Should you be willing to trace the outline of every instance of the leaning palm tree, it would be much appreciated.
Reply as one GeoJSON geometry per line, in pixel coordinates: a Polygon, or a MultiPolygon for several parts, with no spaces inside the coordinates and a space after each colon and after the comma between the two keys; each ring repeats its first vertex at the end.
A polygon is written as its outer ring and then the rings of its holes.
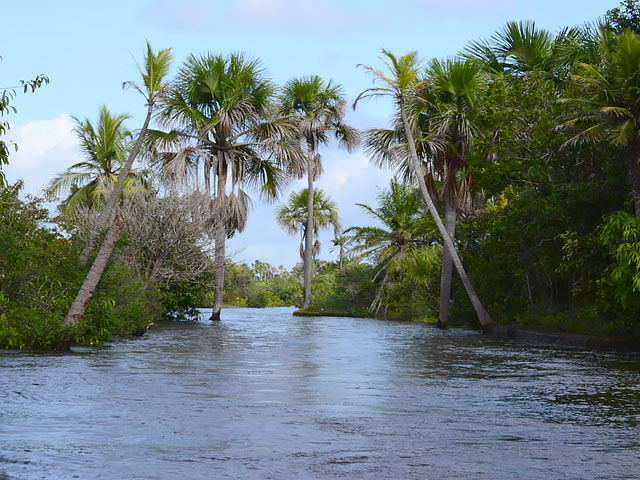
{"type": "Polygon", "coordinates": [[[326,195],[322,189],[315,189],[313,193],[313,206],[314,212],[312,228],[307,228],[308,222],[308,190],[304,189],[298,192],[292,192],[286,204],[279,206],[276,210],[276,217],[278,224],[284,228],[287,232],[293,235],[301,233],[300,255],[303,260],[307,258],[306,251],[308,247],[306,240],[309,231],[314,241],[312,247],[311,258],[315,258],[320,252],[319,231],[324,228],[332,226],[334,230],[334,236],[337,236],[340,230],[340,223],[338,218],[337,205],[326,195]]]}
{"type": "Polygon", "coordinates": [[[411,125],[407,111],[407,103],[409,99],[414,98],[419,90],[427,83],[420,78],[420,64],[417,54],[414,52],[398,57],[383,49],[384,61],[391,74],[389,75],[380,70],[365,66],[365,69],[374,75],[374,81],[380,82],[381,86],[375,86],[364,91],[355,99],[354,108],[361,99],[379,96],[391,96],[398,108],[408,146],[408,162],[413,175],[417,180],[424,201],[439,231],[445,246],[451,252],[454,264],[457,270],[480,323],[486,329],[490,329],[494,322],[484,308],[471,283],[463,267],[455,248],[451,237],[446,230],[427,187],[418,155],[411,125]]]}
{"type": "Polygon", "coordinates": [[[212,220],[221,226],[215,235],[215,279],[214,302],[211,320],[220,320],[224,276],[226,239],[244,229],[251,200],[246,190],[255,189],[265,198],[274,200],[302,159],[301,153],[297,147],[297,127],[292,120],[279,115],[273,105],[274,86],[267,77],[261,63],[241,53],[227,55],[209,54],[198,57],[191,55],[180,69],[172,90],[162,101],[162,109],[158,117],[161,124],[170,131],[153,131],[150,138],[165,178],[187,182],[204,191],[202,195],[212,220]]]}
{"type": "Polygon", "coordinates": [[[109,260],[124,226],[124,222],[116,210],[120,195],[130,171],[132,164],[136,157],[146,133],[156,100],[164,93],[166,88],[164,82],[168,69],[171,56],[169,50],[162,50],[156,54],[147,42],[144,70],[140,70],[143,80],[143,88],[135,87],[144,94],[147,101],[148,112],[142,129],[118,177],[117,183],[99,217],[96,226],[82,255],[88,256],[91,250],[96,229],[110,225],[101,247],[92,264],[71,307],[65,317],[64,324],[78,324],[82,318],[109,260]]]}
{"type": "MultiPolygon", "coordinates": [[[[314,181],[322,172],[321,157],[319,153],[319,147],[328,143],[332,135],[339,140],[340,145],[351,151],[359,144],[359,135],[357,130],[347,125],[344,121],[346,103],[342,87],[330,80],[327,84],[318,75],[291,79],[284,87],[282,97],[282,105],[285,113],[294,117],[299,123],[301,147],[306,154],[307,194],[307,224],[315,226],[314,213],[314,181]]],[[[303,308],[309,308],[312,301],[312,282],[313,232],[308,230],[305,237],[304,278],[305,295],[303,308]]]]}
{"type": "MultiPolygon", "coordinates": [[[[81,120],[76,117],[74,131],[80,142],[80,146],[85,159],[71,166],[50,181],[45,191],[48,198],[52,199],[68,193],[61,203],[61,211],[69,218],[75,217],[81,208],[100,209],[104,204],[106,194],[112,191],[115,182],[122,171],[123,165],[130,149],[130,133],[123,124],[130,117],[124,114],[114,115],[103,105],[96,123],[88,119],[81,120]]],[[[123,177],[128,185],[144,182],[139,173],[131,170],[123,177]]]]}
{"type": "Polygon", "coordinates": [[[579,131],[564,144],[566,146],[588,141],[608,140],[613,146],[621,147],[625,152],[628,181],[636,215],[640,215],[640,130],[637,119],[640,108],[640,35],[628,30],[617,37],[608,50],[603,51],[603,60],[597,64],[579,63],[572,75],[570,87],[562,100],[579,113],[558,127],[562,129],[575,128],[579,131]]]}
{"type": "Polygon", "coordinates": [[[144,68],[138,67],[143,81],[142,87],[133,82],[125,82],[124,86],[133,87],[143,95],[146,101],[147,113],[142,127],[135,142],[130,150],[126,161],[123,166],[112,191],[98,218],[85,246],[80,255],[80,264],[85,265],[93,248],[96,234],[107,226],[114,213],[133,164],[137,157],[148,130],[149,123],[157,101],[167,92],[168,86],[166,80],[172,56],[168,48],[155,53],[147,41],[147,49],[144,59],[144,68]]]}

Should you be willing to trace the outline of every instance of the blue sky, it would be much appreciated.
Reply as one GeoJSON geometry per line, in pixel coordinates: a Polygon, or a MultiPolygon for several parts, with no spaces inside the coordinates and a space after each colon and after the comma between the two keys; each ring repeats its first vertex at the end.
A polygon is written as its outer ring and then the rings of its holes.
{"type": "MultiPolygon", "coordinates": [[[[382,47],[399,55],[415,49],[424,58],[453,56],[472,40],[488,37],[510,20],[533,20],[539,26],[555,32],[565,25],[579,25],[602,16],[609,9],[619,6],[619,0],[498,0],[490,1],[456,0],[337,1],[331,0],[118,0],[105,2],[35,0],[28,2],[3,2],[0,35],[0,88],[43,73],[52,81],[34,94],[20,95],[13,101],[19,112],[7,118],[13,126],[6,138],[19,143],[20,150],[11,156],[10,166],[4,168],[9,180],[24,179],[26,192],[38,193],[51,177],[81,159],[73,133],[73,117],[96,119],[100,106],[106,104],[112,111],[133,116],[126,125],[133,130],[141,125],[144,114],[143,100],[132,90],[122,90],[122,82],[138,79],[136,62],[141,60],[146,39],[156,49],[172,47],[175,71],[190,53],[243,51],[261,60],[272,78],[278,85],[295,76],[314,74],[342,83],[350,100],[371,84],[371,80],[357,64],[379,65],[378,56],[382,47]]],[[[385,186],[391,175],[370,165],[362,152],[349,153],[330,147],[323,153],[325,172],[318,183],[339,204],[342,224],[346,227],[369,221],[353,203],[374,203],[378,186],[385,186]]],[[[274,223],[273,205],[258,204],[257,196],[246,231],[230,241],[230,250],[236,252],[234,260],[252,262],[257,259],[291,267],[298,261],[298,238],[289,237],[274,223]]],[[[358,129],[385,125],[391,112],[390,104],[364,102],[347,120],[358,129]]],[[[324,246],[321,258],[336,258],[329,250],[331,236],[328,231],[321,239],[324,246]]],[[[303,188],[303,182],[294,182],[289,189],[303,188]]]]}

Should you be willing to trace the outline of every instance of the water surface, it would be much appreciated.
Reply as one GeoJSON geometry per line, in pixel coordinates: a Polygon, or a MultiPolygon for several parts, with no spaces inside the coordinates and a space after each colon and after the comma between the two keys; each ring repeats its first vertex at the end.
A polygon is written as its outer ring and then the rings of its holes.
{"type": "Polygon", "coordinates": [[[119,342],[97,349],[79,349],[69,354],[0,352],[0,479],[72,478],[101,479],[319,478],[608,479],[640,478],[640,356],[544,347],[512,343],[461,330],[440,331],[422,324],[343,318],[292,318],[292,309],[224,309],[221,323],[211,324],[205,310],[199,323],[161,323],[141,339],[119,342]]]}

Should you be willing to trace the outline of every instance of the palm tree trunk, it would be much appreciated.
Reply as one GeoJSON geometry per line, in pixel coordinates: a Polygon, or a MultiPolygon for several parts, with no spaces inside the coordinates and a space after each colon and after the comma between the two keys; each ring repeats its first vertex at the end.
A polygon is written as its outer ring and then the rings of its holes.
{"type": "MultiPolygon", "coordinates": [[[[222,306],[225,271],[225,253],[227,230],[227,219],[226,199],[227,165],[223,158],[218,157],[218,174],[217,197],[216,208],[223,208],[222,212],[215,212],[222,224],[217,226],[215,235],[214,276],[215,287],[214,288],[214,303],[210,321],[220,321],[221,310],[222,306]]],[[[224,155],[221,151],[218,155],[224,155]]]]}
{"type": "Polygon", "coordinates": [[[62,322],[66,325],[70,324],[74,325],[78,324],[84,315],[94,292],[100,280],[117,241],[123,229],[124,223],[121,217],[117,215],[109,230],[101,247],[70,309],[62,322]]]}
{"type": "Polygon", "coordinates": [[[423,175],[421,175],[421,170],[412,133],[407,118],[405,107],[405,100],[402,95],[399,99],[400,108],[403,125],[409,146],[411,164],[414,174],[417,178],[424,201],[442,237],[445,248],[448,248],[451,253],[453,263],[460,277],[478,318],[485,331],[490,330],[493,325],[493,321],[484,308],[471,283],[463,267],[460,259],[455,249],[452,239],[447,232],[443,223],[427,189],[423,175]]]}
{"type": "Polygon", "coordinates": [[[108,224],[111,217],[112,217],[120,198],[126,180],[134,162],[140,150],[143,141],[148,129],[152,113],[152,106],[150,103],[145,120],[139,135],[124,165],[120,171],[117,182],[98,218],[92,230],[85,246],[80,255],[79,261],[82,266],[87,264],[89,256],[93,250],[95,238],[99,231],[103,230],[108,224]]]}
{"type": "Polygon", "coordinates": [[[211,178],[210,180],[211,172],[211,163],[209,159],[205,159],[203,163],[203,174],[204,182],[205,194],[208,200],[210,200],[211,192],[211,178]]]}
{"type": "Polygon", "coordinates": [[[225,267],[225,251],[226,233],[225,228],[219,228],[215,236],[214,283],[215,283],[214,296],[214,301],[212,314],[209,320],[216,321],[220,321],[221,310],[222,306],[224,281],[225,267]]]}
{"type": "Polygon", "coordinates": [[[307,170],[308,178],[308,190],[307,219],[305,235],[304,266],[304,287],[305,295],[303,308],[310,308],[312,301],[313,246],[313,237],[314,231],[313,227],[314,211],[313,209],[314,205],[314,154],[313,150],[309,150],[307,170]]]}
{"type": "MultiPolygon", "coordinates": [[[[453,259],[448,247],[445,245],[442,258],[440,293],[440,306],[438,327],[442,329],[447,329],[448,325],[448,315],[453,268],[453,259]]],[[[456,217],[456,209],[455,200],[452,200],[447,194],[445,197],[445,220],[444,225],[447,232],[451,239],[455,239],[456,217]]]]}

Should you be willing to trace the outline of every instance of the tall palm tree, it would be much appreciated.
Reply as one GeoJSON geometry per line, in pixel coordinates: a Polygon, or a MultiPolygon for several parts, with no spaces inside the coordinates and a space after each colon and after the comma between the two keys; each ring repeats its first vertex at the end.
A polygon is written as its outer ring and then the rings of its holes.
{"type": "Polygon", "coordinates": [[[315,189],[313,193],[313,207],[314,211],[313,222],[313,228],[307,229],[309,219],[308,214],[308,189],[303,189],[300,191],[291,193],[287,203],[278,207],[276,213],[277,222],[289,233],[294,235],[300,232],[302,236],[300,246],[300,255],[303,260],[307,258],[306,249],[309,248],[306,242],[309,231],[314,241],[311,254],[312,260],[320,253],[319,231],[324,228],[332,226],[334,230],[334,236],[337,236],[341,228],[338,216],[337,205],[326,195],[322,189],[315,189]]]}
{"type": "MultiPolygon", "coordinates": [[[[74,117],[75,125],[74,131],[80,142],[80,147],[86,159],[71,166],[50,181],[45,191],[49,198],[54,198],[68,192],[61,205],[63,213],[69,217],[74,217],[81,207],[86,207],[98,209],[103,206],[106,192],[110,192],[120,173],[130,148],[130,132],[125,128],[124,123],[130,117],[124,114],[114,115],[104,105],[100,110],[98,120],[95,124],[89,119],[80,120],[74,117]]],[[[142,183],[141,175],[133,170],[126,173],[126,182],[130,185],[134,183],[142,183]]]]}
{"type": "Polygon", "coordinates": [[[98,228],[109,226],[106,236],[63,322],[65,324],[78,324],[82,318],[109,260],[124,226],[123,220],[117,213],[117,208],[121,192],[131,171],[131,166],[137,155],[146,134],[156,100],[166,91],[164,80],[168,71],[171,56],[169,50],[162,50],[155,54],[147,42],[147,50],[145,56],[144,69],[139,69],[143,80],[143,87],[135,87],[145,95],[148,110],[143,127],[118,177],[118,181],[99,217],[95,228],[81,256],[81,261],[88,259],[93,243],[95,233],[98,228]]]}
{"type": "Polygon", "coordinates": [[[250,199],[246,188],[252,188],[268,199],[274,199],[287,181],[289,174],[303,158],[296,144],[297,128],[291,120],[278,114],[272,104],[274,86],[267,77],[261,63],[241,53],[234,53],[227,56],[209,53],[198,57],[191,55],[180,69],[173,88],[163,100],[159,119],[163,126],[170,128],[169,132],[154,131],[151,136],[165,176],[182,179],[192,179],[199,187],[204,186],[204,198],[209,208],[211,219],[219,225],[215,238],[215,287],[212,320],[220,320],[224,282],[225,240],[245,228],[250,199]]]}
{"type": "Polygon", "coordinates": [[[562,100],[579,112],[575,117],[560,125],[559,129],[576,128],[580,131],[564,144],[570,145],[586,141],[608,140],[612,145],[621,147],[625,150],[627,172],[631,195],[636,215],[640,215],[640,128],[637,121],[640,111],[640,35],[628,30],[615,38],[610,48],[604,51],[602,61],[596,64],[579,63],[572,75],[570,87],[562,100]]]}
{"type": "Polygon", "coordinates": [[[138,67],[143,81],[141,87],[134,82],[125,82],[124,86],[131,86],[140,92],[146,100],[147,112],[143,125],[118,176],[117,181],[97,220],[94,228],[80,256],[80,264],[85,265],[93,248],[94,240],[96,233],[106,227],[113,216],[133,164],[139,153],[147,133],[149,124],[157,101],[167,92],[168,87],[166,80],[172,57],[170,49],[165,49],[154,53],[148,41],[147,48],[144,58],[144,68],[138,67]]]}
{"type": "Polygon", "coordinates": [[[345,236],[353,246],[349,252],[360,258],[367,258],[373,261],[379,269],[376,276],[383,275],[380,287],[369,310],[377,313],[381,306],[382,293],[391,281],[396,267],[400,266],[407,267],[403,257],[410,255],[415,255],[417,251],[433,245],[434,237],[433,225],[423,213],[421,195],[418,189],[408,183],[402,183],[397,178],[393,178],[390,183],[389,188],[381,191],[377,197],[378,203],[376,207],[365,204],[357,204],[382,225],[378,227],[370,226],[363,227],[359,226],[351,227],[345,231],[345,236]]]}
{"type": "Polygon", "coordinates": [[[414,52],[398,57],[383,49],[383,60],[391,74],[387,74],[380,70],[365,66],[364,68],[371,73],[381,86],[372,87],[364,91],[359,95],[354,103],[354,109],[360,99],[379,96],[391,96],[399,111],[408,146],[409,165],[413,175],[417,180],[424,201],[439,231],[445,246],[451,252],[454,264],[457,270],[480,323],[486,329],[490,329],[494,322],[484,308],[471,283],[463,267],[455,248],[451,237],[446,230],[428,190],[414,140],[413,131],[407,112],[407,100],[415,96],[426,82],[420,78],[420,64],[417,54],[414,52]]]}
{"type": "MultiPolygon", "coordinates": [[[[481,63],[467,59],[461,60],[431,61],[426,72],[429,79],[428,85],[420,91],[419,97],[425,100],[425,106],[417,113],[426,118],[423,122],[434,135],[444,141],[446,147],[440,152],[443,158],[440,162],[442,186],[441,194],[444,205],[444,226],[451,238],[455,241],[455,232],[458,209],[468,213],[472,208],[470,185],[470,175],[466,175],[467,159],[473,145],[473,138],[479,134],[479,130],[474,124],[481,101],[486,89],[486,79],[481,63]]],[[[439,328],[447,328],[453,266],[451,252],[445,247],[443,253],[441,274],[439,328]]]]}
{"type": "MultiPolygon", "coordinates": [[[[282,95],[282,105],[285,113],[294,116],[299,123],[301,147],[306,154],[307,194],[307,225],[315,225],[314,216],[314,181],[322,172],[321,157],[319,153],[319,147],[328,143],[332,135],[339,140],[340,145],[351,151],[359,144],[359,135],[357,130],[344,123],[346,104],[343,90],[341,86],[331,81],[326,83],[318,75],[291,79],[284,87],[282,95]]],[[[305,295],[303,308],[309,308],[312,302],[312,292],[311,288],[312,278],[313,232],[308,230],[305,237],[304,278],[305,295]]]]}

